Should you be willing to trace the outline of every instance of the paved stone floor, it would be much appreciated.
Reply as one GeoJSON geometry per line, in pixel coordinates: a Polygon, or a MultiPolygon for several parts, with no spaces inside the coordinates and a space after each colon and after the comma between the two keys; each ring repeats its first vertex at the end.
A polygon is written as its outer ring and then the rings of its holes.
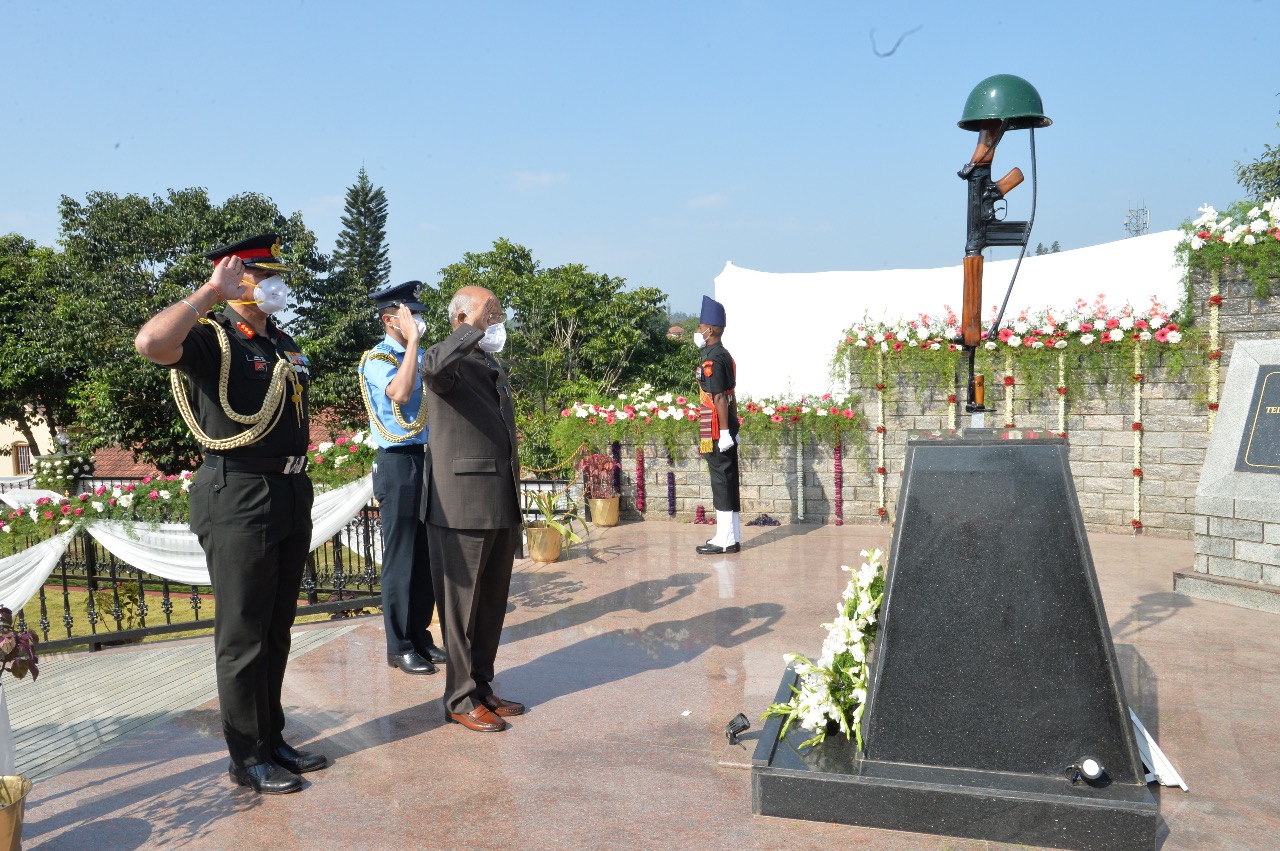
{"type": "MultiPolygon", "coordinates": [[[[531,710],[502,734],[478,734],[441,722],[442,677],[410,677],[386,667],[380,618],[371,618],[293,660],[284,686],[291,743],[328,753],[334,765],[311,775],[300,794],[267,798],[230,785],[214,700],[167,717],[35,786],[27,802],[27,849],[238,848],[368,848],[957,849],[1009,847],[990,843],[758,817],[752,814],[749,763],[763,711],[778,686],[784,651],[816,652],[845,581],[839,565],[860,563],[859,550],[888,544],[889,529],[881,526],[747,528],[743,553],[721,558],[697,557],[692,547],[708,535],[701,527],[650,520],[592,532],[591,546],[552,566],[518,561],[496,685],[499,694],[527,702],[531,710]],[[754,725],[737,747],[727,744],[723,726],[741,710],[754,725]]],[[[1280,618],[1172,594],[1171,572],[1191,567],[1190,541],[1095,535],[1090,540],[1130,702],[1191,788],[1158,790],[1161,849],[1271,849],[1280,835],[1280,618]]],[[[35,688],[57,681],[59,668],[50,663],[35,688]]]]}

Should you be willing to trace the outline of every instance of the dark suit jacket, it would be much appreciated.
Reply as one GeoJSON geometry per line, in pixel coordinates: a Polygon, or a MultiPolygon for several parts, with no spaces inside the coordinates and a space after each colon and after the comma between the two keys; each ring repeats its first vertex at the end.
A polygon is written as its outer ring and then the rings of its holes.
{"type": "Polygon", "coordinates": [[[517,496],[520,471],[514,411],[508,378],[493,356],[474,348],[483,335],[474,325],[462,324],[446,339],[425,350],[421,364],[424,400],[428,407],[430,433],[424,475],[423,520],[438,526],[463,529],[496,529],[517,526],[521,519],[517,496]]]}

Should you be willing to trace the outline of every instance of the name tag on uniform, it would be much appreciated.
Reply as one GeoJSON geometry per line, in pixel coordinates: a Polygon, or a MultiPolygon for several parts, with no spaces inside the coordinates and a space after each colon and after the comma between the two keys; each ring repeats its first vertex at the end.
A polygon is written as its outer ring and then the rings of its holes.
{"type": "Polygon", "coordinates": [[[287,360],[293,365],[296,372],[300,374],[309,375],[309,368],[310,362],[307,356],[299,352],[286,351],[284,354],[287,360]]]}
{"type": "Polygon", "coordinates": [[[268,372],[268,364],[265,358],[259,355],[251,354],[246,354],[245,356],[249,369],[256,374],[264,374],[268,372]]]}

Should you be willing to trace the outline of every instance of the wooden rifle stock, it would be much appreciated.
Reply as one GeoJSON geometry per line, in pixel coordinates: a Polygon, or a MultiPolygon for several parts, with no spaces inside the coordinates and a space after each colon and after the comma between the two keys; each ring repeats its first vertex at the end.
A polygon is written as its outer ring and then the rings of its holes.
{"type": "Polygon", "coordinates": [[[970,348],[976,348],[981,340],[981,313],[983,268],[983,258],[981,254],[965,257],[963,263],[964,280],[962,310],[962,332],[964,345],[970,348]]]}
{"type": "Polygon", "coordinates": [[[998,197],[1002,198],[1019,185],[1024,180],[1024,176],[1020,169],[1015,167],[999,180],[994,183],[994,187],[1000,192],[998,197]]]}

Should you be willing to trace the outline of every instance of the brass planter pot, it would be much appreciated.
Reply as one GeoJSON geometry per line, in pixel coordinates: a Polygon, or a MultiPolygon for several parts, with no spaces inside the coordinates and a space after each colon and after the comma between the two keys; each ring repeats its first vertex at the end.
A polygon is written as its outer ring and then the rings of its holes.
{"type": "Polygon", "coordinates": [[[595,526],[609,527],[617,525],[619,517],[619,504],[621,499],[617,496],[605,498],[589,498],[589,505],[591,513],[591,521],[595,526]]]}
{"type": "Polygon", "coordinates": [[[542,521],[536,521],[527,525],[526,530],[529,548],[529,556],[534,562],[550,563],[558,561],[563,547],[563,537],[558,530],[548,527],[542,521]]]}
{"type": "Polygon", "coordinates": [[[15,775],[0,776],[0,851],[18,851],[21,847],[21,840],[24,812],[25,799],[31,788],[31,781],[23,777],[15,775]]]}

